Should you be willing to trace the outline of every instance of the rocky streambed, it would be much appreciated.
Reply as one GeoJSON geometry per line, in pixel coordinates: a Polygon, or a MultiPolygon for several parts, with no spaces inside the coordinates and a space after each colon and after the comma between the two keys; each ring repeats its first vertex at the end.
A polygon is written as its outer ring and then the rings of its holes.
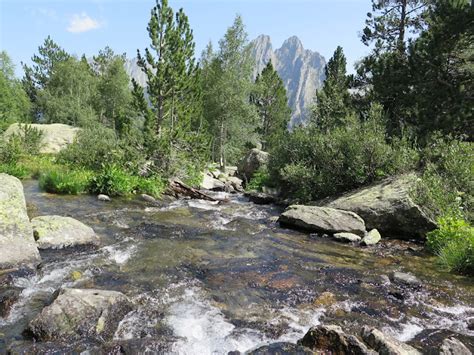
{"type": "Polygon", "coordinates": [[[92,353],[137,353],[222,354],[254,351],[265,346],[259,353],[306,351],[327,336],[345,341],[353,334],[360,338],[364,328],[369,343],[379,338],[369,330],[374,328],[425,353],[438,353],[444,340],[451,337],[459,340],[473,351],[474,285],[472,279],[441,272],[435,266],[433,258],[425,254],[422,247],[412,243],[385,239],[375,246],[363,247],[345,244],[313,234],[282,228],[275,222],[283,210],[278,207],[253,204],[241,195],[219,194],[229,200],[225,204],[188,199],[154,203],[150,201],[117,199],[105,203],[92,196],[57,196],[40,192],[35,181],[26,181],[24,185],[29,217],[56,215],[75,218],[93,228],[99,239],[92,244],[69,248],[40,250],[42,262],[35,270],[24,269],[4,271],[0,276],[3,316],[0,320],[0,353],[60,353],[88,351],[92,353]],[[310,328],[323,324],[340,326],[345,336],[337,328],[310,328]],[[82,324],[73,318],[79,313],[88,315],[82,324]],[[63,325],[53,329],[53,323],[63,325]]]}

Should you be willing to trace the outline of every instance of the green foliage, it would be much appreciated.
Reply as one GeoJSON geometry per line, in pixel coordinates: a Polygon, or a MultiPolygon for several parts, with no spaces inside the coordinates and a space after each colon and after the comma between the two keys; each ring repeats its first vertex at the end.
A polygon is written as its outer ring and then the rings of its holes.
{"type": "Polygon", "coordinates": [[[245,28],[241,17],[237,15],[233,24],[219,42],[219,51],[214,54],[209,46],[207,55],[203,62],[203,93],[207,124],[209,134],[212,138],[212,153],[214,161],[218,161],[221,167],[225,167],[227,163],[235,163],[240,159],[248,145],[257,143],[256,129],[258,125],[259,118],[255,106],[250,103],[249,99],[253,86],[252,80],[253,62],[245,28]]]}
{"type": "Polygon", "coordinates": [[[20,83],[14,76],[14,66],[6,51],[1,51],[0,54],[0,133],[6,129],[12,122],[28,122],[30,119],[30,103],[27,96],[20,83]]]}
{"type": "Polygon", "coordinates": [[[349,93],[349,79],[346,75],[346,59],[342,47],[338,46],[325,68],[325,73],[326,79],[321,90],[316,93],[315,103],[312,109],[312,113],[310,119],[310,123],[316,128],[323,132],[328,131],[333,128],[343,126],[347,124],[346,120],[351,117],[352,108],[351,107],[351,99],[349,93]]]}
{"type": "Polygon", "coordinates": [[[91,185],[91,192],[99,194],[105,194],[111,196],[126,196],[131,194],[134,192],[137,185],[137,177],[132,176],[122,168],[116,165],[106,165],[99,173],[92,178],[91,185]]]}
{"type": "Polygon", "coordinates": [[[136,183],[136,193],[142,193],[150,195],[156,198],[160,197],[167,186],[167,182],[161,178],[157,177],[153,177],[149,178],[138,177],[136,183]]]}
{"type": "Polygon", "coordinates": [[[454,217],[444,217],[438,219],[438,229],[427,234],[427,247],[439,256],[439,260],[442,265],[450,271],[474,275],[474,228],[462,219],[454,217]]]}
{"type": "Polygon", "coordinates": [[[95,125],[86,128],[77,134],[76,140],[60,153],[58,157],[58,161],[67,164],[72,164],[78,167],[82,167],[93,170],[100,170],[105,163],[112,164],[116,163],[118,164],[122,163],[124,159],[124,155],[119,145],[119,142],[114,131],[101,125],[95,125]]]}
{"type": "Polygon", "coordinates": [[[271,181],[270,176],[267,170],[262,168],[255,172],[255,173],[252,178],[246,186],[246,190],[249,191],[262,191],[264,186],[269,186],[271,185],[271,181]]]}
{"type": "Polygon", "coordinates": [[[322,133],[318,130],[310,130],[302,128],[296,129],[285,138],[271,156],[269,166],[269,170],[272,177],[281,187],[282,191],[288,196],[304,201],[314,200],[341,193],[399,173],[405,172],[414,168],[418,161],[418,155],[406,140],[397,140],[392,143],[387,143],[384,124],[380,106],[375,105],[368,113],[368,119],[362,122],[352,119],[353,123],[347,126],[334,128],[326,133],[322,133]]]}
{"type": "Polygon", "coordinates": [[[267,65],[257,77],[255,83],[255,87],[251,95],[251,101],[257,108],[258,113],[260,117],[260,123],[258,129],[259,137],[262,144],[262,149],[266,151],[270,150],[283,135],[287,130],[291,114],[291,110],[288,106],[288,100],[283,82],[274,68],[270,60],[267,65]]]}
{"type": "Polygon", "coordinates": [[[45,89],[38,92],[37,97],[38,104],[40,105],[44,116],[44,120],[48,123],[62,123],[77,126],[85,126],[97,120],[97,116],[93,106],[94,102],[94,94],[97,89],[97,81],[90,67],[86,61],[70,58],[62,62],[56,64],[45,89]]]}
{"type": "Polygon", "coordinates": [[[413,193],[415,201],[425,208],[433,218],[448,215],[462,216],[472,222],[474,219],[474,182],[472,178],[474,175],[474,144],[469,142],[462,142],[455,140],[443,138],[439,136],[434,136],[423,152],[423,167],[421,179],[417,185],[416,189],[413,193]]]}
{"type": "Polygon", "coordinates": [[[86,170],[70,170],[64,167],[60,167],[40,174],[39,181],[40,188],[50,193],[65,194],[70,194],[75,195],[85,193],[87,192],[91,183],[92,173],[86,170]]]}
{"type": "Polygon", "coordinates": [[[0,163],[0,173],[3,173],[14,176],[20,179],[24,179],[28,177],[29,175],[28,169],[24,166],[19,164],[13,163],[0,163]]]}

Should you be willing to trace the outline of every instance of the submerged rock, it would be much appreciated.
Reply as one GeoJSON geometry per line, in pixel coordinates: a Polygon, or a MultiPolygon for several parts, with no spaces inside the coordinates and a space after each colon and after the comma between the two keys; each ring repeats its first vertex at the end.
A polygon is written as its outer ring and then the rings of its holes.
{"type": "Polygon", "coordinates": [[[362,245],[370,246],[373,245],[377,244],[381,239],[381,236],[377,229],[372,229],[371,231],[366,234],[362,240],[362,245]]]}
{"type": "Polygon", "coordinates": [[[27,209],[22,184],[18,178],[5,174],[0,174],[0,269],[16,267],[22,265],[32,265],[40,262],[40,256],[33,235],[33,231],[27,213],[27,209]]]}
{"type": "Polygon", "coordinates": [[[30,322],[29,329],[37,340],[46,341],[56,340],[65,341],[69,341],[80,340],[84,338],[94,339],[100,341],[111,340],[116,330],[119,323],[128,312],[132,311],[132,304],[125,295],[119,292],[89,289],[61,289],[52,304],[44,308],[39,315],[30,322]]]}
{"type": "Polygon", "coordinates": [[[81,222],[69,217],[55,216],[42,216],[31,219],[32,224],[36,241],[40,249],[57,249],[82,245],[96,245],[99,243],[99,239],[94,230],[81,222]]]}
{"type": "MultiPolygon", "coordinates": [[[[46,154],[53,154],[58,153],[68,145],[73,143],[77,133],[82,129],[63,124],[56,123],[54,124],[29,124],[27,125],[42,132],[42,137],[40,147],[40,152],[46,154]]],[[[23,126],[17,123],[13,123],[4,134],[6,138],[14,134],[23,134],[23,126]]]]}
{"type": "Polygon", "coordinates": [[[422,283],[418,278],[413,275],[409,273],[397,272],[393,272],[391,276],[391,280],[395,283],[400,284],[407,286],[413,286],[418,287],[422,285],[422,283]]]}
{"type": "Polygon", "coordinates": [[[244,180],[249,181],[259,169],[263,167],[268,163],[269,157],[269,153],[263,151],[256,148],[249,151],[243,159],[239,162],[238,167],[238,173],[244,180]]]}
{"type": "Polygon", "coordinates": [[[345,334],[339,326],[333,325],[319,325],[321,326],[314,327],[309,330],[302,339],[298,341],[298,344],[306,347],[317,352],[317,353],[321,352],[340,355],[346,354],[371,354],[376,355],[375,351],[371,350],[355,336],[345,334]]]}
{"type": "Polygon", "coordinates": [[[414,203],[410,195],[416,183],[416,177],[413,173],[396,178],[389,179],[377,184],[351,192],[329,202],[325,201],[321,202],[322,206],[355,212],[363,218],[366,224],[369,229],[377,228],[385,235],[401,239],[409,239],[415,236],[423,239],[426,233],[436,228],[435,222],[423,211],[421,207],[414,203]]]}
{"type": "MultiPolygon", "coordinates": [[[[311,355],[315,353],[312,350],[303,346],[285,342],[278,342],[280,343],[275,343],[263,346],[255,350],[245,353],[251,355],[274,355],[284,354],[307,355],[311,355]]],[[[240,352],[233,352],[233,354],[240,354],[240,352]]]]}
{"type": "Polygon", "coordinates": [[[472,353],[462,342],[457,339],[453,337],[444,340],[441,346],[440,351],[440,355],[472,355],[472,353]]]}
{"type": "Polygon", "coordinates": [[[3,286],[1,290],[0,288],[0,317],[5,318],[8,316],[13,305],[18,301],[21,291],[19,288],[13,287],[3,288],[3,286]]]}
{"type": "Polygon", "coordinates": [[[246,192],[245,195],[250,201],[256,204],[263,205],[269,204],[273,204],[277,202],[277,197],[272,195],[261,192],[251,191],[250,192],[246,192]]]}
{"type": "Polygon", "coordinates": [[[339,233],[335,233],[332,238],[337,241],[342,242],[348,243],[352,243],[361,241],[361,237],[352,233],[343,232],[339,233]]]}
{"type": "Polygon", "coordinates": [[[416,355],[421,354],[418,350],[404,343],[399,341],[388,335],[383,333],[377,329],[364,326],[361,332],[361,336],[365,343],[382,355],[416,355]]]}
{"type": "Polygon", "coordinates": [[[280,216],[279,221],[282,225],[306,230],[313,232],[326,232],[330,233],[349,232],[361,236],[365,236],[365,225],[363,220],[356,213],[324,207],[297,205],[292,205],[280,216]]]}

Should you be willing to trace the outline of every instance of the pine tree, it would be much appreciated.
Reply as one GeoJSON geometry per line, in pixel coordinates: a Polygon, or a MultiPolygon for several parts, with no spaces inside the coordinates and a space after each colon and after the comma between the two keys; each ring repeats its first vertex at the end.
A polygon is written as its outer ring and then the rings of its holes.
{"type": "Polygon", "coordinates": [[[257,138],[255,134],[258,122],[258,116],[254,105],[250,104],[250,96],[253,85],[252,78],[253,62],[245,28],[241,17],[237,16],[232,26],[227,31],[225,35],[219,42],[219,50],[217,54],[210,57],[203,69],[204,104],[210,134],[213,138],[213,157],[224,168],[229,161],[235,163],[240,157],[247,143],[255,143],[257,138]]]}
{"type": "Polygon", "coordinates": [[[165,128],[172,137],[179,127],[187,126],[193,116],[199,108],[198,67],[195,62],[194,54],[195,44],[193,38],[193,33],[190,28],[188,18],[181,8],[174,16],[172,8],[168,4],[167,0],[157,0],[157,5],[151,10],[151,18],[148,25],[148,30],[151,41],[151,47],[146,49],[144,57],[138,50],[138,64],[147,76],[147,88],[153,110],[155,114],[155,129],[158,136],[162,135],[165,128]]]}
{"type": "Polygon", "coordinates": [[[287,130],[291,114],[291,110],[288,105],[288,100],[283,82],[274,68],[270,60],[262,72],[257,77],[255,83],[255,89],[252,94],[251,101],[257,108],[258,113],[260,117],[260,126],[258,130],[262,144],[262,149],[267,150],[272,147],[275,143],[287,130]]]}
{"type": "Polygon", "coordinates": [[[435,1],[427,17],[429,27],[421,35],[409,48],[410,59],[409,63],[412,80],[412,96],[416,99],[413,105],[417,108],[417,115],[412,118],[412,122],[419,136],[424,137],[435,131],[439,131],[459,137],[463,137],[470,140],[474,139],[474,7],[466,0],[435,1]]]}
{"type": "Polygon", "coordinates": [[[406,49],[406,42],[409,34],[414,34],[419,32],[422,28],[424,23],[423,14],[429,3],[429,0],[372,0],[372,11],[367,14],[366,26],[363,31],[362,36],[362,42],[367,45],[375,41],[375,50],[377,53],[381,51],[397,51],[400,53],[404,53],[406,49]]]}
{"type": "Polygon", "coordinates": [[[311,122],[312,126],[322,131],[327,131],[335,127],[342,126],[346,124],[352,110],[351,105],[351,98],[349,92],[349,79],[346,73],[346,59],[342,47],[338,46],[325,68],[325,73],[326,79],[321,90],[316,93],[315,103],[312,109],[311,122]]]}
{"type": "Polygon", "coordinates": [[[33,116],[38,117],[41,113],[42,109],[38,104],[38,96],[41,90],[42,90],[46,87],[54,72],[56,65],[66,61],[70,58],[69,54],[48,36],[43,43],[38,49],[39,53],[34,55],[32,58],[33,66],[29,66],[23,63],[24,76],[22,83],[25,90],[33,105],[33,116]]]}

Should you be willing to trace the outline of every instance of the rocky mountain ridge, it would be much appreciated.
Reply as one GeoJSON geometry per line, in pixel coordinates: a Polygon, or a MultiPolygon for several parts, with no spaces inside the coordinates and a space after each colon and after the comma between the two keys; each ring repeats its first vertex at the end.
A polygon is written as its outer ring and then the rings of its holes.
{"type": "MultiPolygon", "coordinates": [[[[324,68],[326,64],[325,58],[317,52],[309,50],[304,48],[302,43],[298,37],[293,36],[284,41],[281,47],[274,51],[270,36],[265,35],[261,35],[251,42],[252,50],[252,54],[255,60],[254,78],[261,72],[270,59],[283,81],[287,91],[289,105],[292,110],[291,126],[304,122],[306,117],[306,112],[313,100],[316,90],[321,87],[324,80],[324,68]]],[[[146,78],[144,74],[137,65],[137,58],[127,60],[125,65],[127,73],[133,78],[142,86],[146,86],[146,78]]]]}

